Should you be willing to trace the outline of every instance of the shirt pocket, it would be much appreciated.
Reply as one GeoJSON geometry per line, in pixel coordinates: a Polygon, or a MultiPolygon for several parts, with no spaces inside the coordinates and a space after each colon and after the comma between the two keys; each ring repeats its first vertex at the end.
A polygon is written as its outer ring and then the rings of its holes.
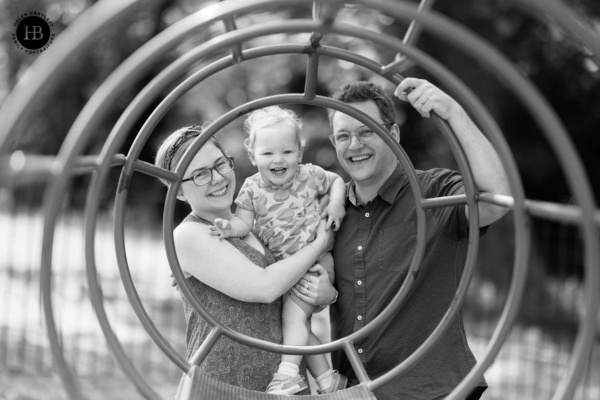
{"type": "Polygon", "coordinates": [[[413,224],[406,223],[398,225],[387,227],[380,231],[378,241],[378,249],[379,269],[385,271],[407,271],[411,263],[415,253],[416,241],[416,229],[413,224]]]}

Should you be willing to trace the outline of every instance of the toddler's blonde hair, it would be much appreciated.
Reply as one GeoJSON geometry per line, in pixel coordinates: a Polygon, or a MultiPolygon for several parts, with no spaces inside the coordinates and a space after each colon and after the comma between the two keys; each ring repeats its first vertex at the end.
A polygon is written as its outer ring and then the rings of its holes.
{"type": "Polygon", "coordinates": [[[256,133],[258,129],[269,127],[283,121],[289,121],[296,125],[296,134],[297,140],[300,150],[303,150],[304,144],[301,135],[301,131],[303,124],[302,120],[298,117],[294,111],[277,106],[268,106],[270,107],[261,108],[250,113],[244,122],[244,129],[248,137],[244,142],[244,146],[250,155],[253,154],[253,151],[256,138],[256,133]]]}

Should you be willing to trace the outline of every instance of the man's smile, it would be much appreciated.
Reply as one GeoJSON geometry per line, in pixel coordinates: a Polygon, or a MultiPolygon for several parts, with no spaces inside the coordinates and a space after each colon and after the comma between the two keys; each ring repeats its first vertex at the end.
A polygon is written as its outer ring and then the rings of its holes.
{"type": "Polygon", "coordinates": [[[349,157],[349,161],[350,161],[353,163],[357,163],[365,161],[371,158],[373,156],[369,154],[364,154],[366,155],[362,155],[349,157]]]}

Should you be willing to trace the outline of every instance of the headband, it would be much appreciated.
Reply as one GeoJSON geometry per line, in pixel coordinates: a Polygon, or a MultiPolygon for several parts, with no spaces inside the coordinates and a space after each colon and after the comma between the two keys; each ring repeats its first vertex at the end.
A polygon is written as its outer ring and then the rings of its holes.
{"type": "Polygon", "coordinates": [[[193,129],[186,129],[176,140],[173,145],[169,149],[165,157],[165,162],[164,160],[165,168],[169,171],[171,171],[171,163],[174,156],[184,143],[186,143],[190,138],[196,137],[200,135],[200,131],[193,129]]]}

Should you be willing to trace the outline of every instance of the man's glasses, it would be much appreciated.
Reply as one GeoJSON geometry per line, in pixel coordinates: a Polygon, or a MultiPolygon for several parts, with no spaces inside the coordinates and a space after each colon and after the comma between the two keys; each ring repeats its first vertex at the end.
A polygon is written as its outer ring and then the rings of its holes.
{"type": "MultiPolygon", "coordinates": [[[[339,147],[348,147],[350,144],[352,139],[352,135],[354,135],[360,144],[365,144],[365,140],[366,140],[376,134],[371,128],[364,127],[359,129],[355,132],[347,132],[343,131],[330,135],[329,137],[334,146],[339,147]]],[[[385,127],[394,125],[392,123],[388,123],[379,125],[385,127]]]]}
{"type": "Polygon", "coordinates": [[[233,170],[234,166],[234,157],[225,157],[216,162],[212,168],[203,168],[194,172],[190,178],[184,179],[180,182],[194,181],[192,182],[197,186],[202,186],[208,184],[212,179],[213,175],[213,170],[217,172],[221,175],[228,173],[233,170]]]}

